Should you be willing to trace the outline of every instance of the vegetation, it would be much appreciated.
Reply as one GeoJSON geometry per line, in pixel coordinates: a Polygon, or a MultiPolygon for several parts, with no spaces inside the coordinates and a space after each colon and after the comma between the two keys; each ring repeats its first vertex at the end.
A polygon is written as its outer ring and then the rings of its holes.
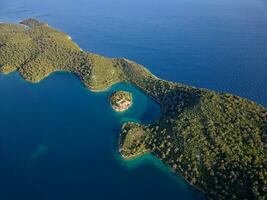
{"type": "Polygon", "coordinates": [[[110,102],[113,109],[120,112],[123,111],[127,110],[132,104],[132,98],[133,98],[131,93],[130,92],[122,91],[117,91],[113,93],[112,93],[109,99],[110,99],[110,102]]]}
{"type": "Polygon", "coordinates": [[[87,87],[93,90],[102,90],[118,82],[128,82],[139,88],[161,105],[162,113],[161,118],[151,124],[145,125],[133,123],[126,123],[122,127],[119,143],[122,156],[128,158],[148,152],[152,153],[162,160],[180,174],[189,182],[200,189],[211,199],[267,199],[267,109],[248,100],[229,94],[200,89],[162,80],[156,77],[142,66],[126,59],[120,58],[112,59],[90,53],[84,52],[63,33],[56,30],[43,23],[33,19],[21,21],[21,25],[0,24],[0,72],[7,73],[18,70],[25,79],[31,82],[38,82],[53,72],[58,71],[68,71],[76,74],[87,87]]]}

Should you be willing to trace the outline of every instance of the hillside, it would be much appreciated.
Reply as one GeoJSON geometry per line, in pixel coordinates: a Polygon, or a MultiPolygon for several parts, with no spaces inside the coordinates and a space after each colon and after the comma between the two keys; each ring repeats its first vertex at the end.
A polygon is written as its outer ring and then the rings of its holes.
{"type": "Polygon", "coordinates": [[[20,25],[6,24],[0,24],[0,72],[7,74],[17,70],[28,81],[35,83],[40,81],[52,73],[58,71],[65,71],[75,73],[89,89],[96,91],[105,89],[118,82],[128,82],[137,87],[161,105],[162,113],[161,117],[152,124],[144,125],[129,122],[122,126],[119,144],[119,150],[122,156],[127,159],[148,152],[152,153],[162,160],[180,174],[189,182],[200,189],[211,199],[267,199],[267,109],[247,99],[225,93],[219,93],[204,89],[200,89],[160,79],[156,77],[143,66],[123,58],[108,58],[98,55],[82,51],[67,35],[50,27],[46,24],[33,19],[23,20],[20,25]]]}

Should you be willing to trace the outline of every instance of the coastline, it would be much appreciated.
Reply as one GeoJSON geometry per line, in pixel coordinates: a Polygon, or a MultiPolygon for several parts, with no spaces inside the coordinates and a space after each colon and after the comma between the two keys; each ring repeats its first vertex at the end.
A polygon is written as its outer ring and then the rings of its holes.
{"type": "MultiPolygon", "coordinates": [[[[107,87],[102,89],[91,89],[93,88],[85,84],[84,83],[84,82],[79,75],[71,71],[63,70],[56,70],[51,72],[45,76],[41,77],[40,79],[32,80],[28,79],[21,74],[19,70],[15,70],[15,71],[5,73],[3,72],[0,74],[7,75],[18,72],[21,78],[26,81],[32,84],[38,84],[43,81],[51,75],[53,75],[53,73],[68,73],[75,76],[92,92],[96,92],[96,93],[109,91],[112,86],[118,83],[127,83],[134,86],[142,91],[148,98],[152,98],[155,102],[161,106],[161,113],[162,111],[162,106],[153,96],[149,96],[141,87],[139,87],[135,84],[133,84],[129,82],[123,82],[121,81],[115,82],[111,84],[107,87]]],[[[146,154],[150,154],[160,161],[173,173],[180,176],[184,181],[192,187],[196,189],[204,194],[206,194],[205,192],[198,187],[194,185],[190,182],[185,179],[180,173],[176,171],[171,167],[167,164],[155,154],[151,151],[148,151],[136,154],[129,156],[125,156],[119,152],[119,154],[126,162],[128,161],[132,161],[136,159],[140,158],[146,155],[146,154]]],[[[115,109],[115,111],[120,113],[125,111],[116,111],[115,109]]],[[[128,122],[124,122],[124,124],[129,122],[127,121],[128,122]]]]}
{"type": "Polygon", "coordinates": [[[147,152],[135,154],[136,155],[126,156],[125,156],[120,153],[120,154],[123,159],[128,161],[136,159],[145,155],[146,154],[151,154],[152,152],[151,151],[147,151],[147,152]]]}
{"type": "Polygon", "coordinates": [[[125,109],[123,109],[121,110],[114,106],[110,103],[111,106],[113,110],[114,110],[119,113],[122,113],[126,111],[130,108],[131,108],[131,107],[133,103],[131,103],[131,105],[125,109]]]}
{"type": "Polygon", "coordinates": [[[195,185],[184,178],[181,174],[166,163],[164,161],[151,151],[147,151],[147,152],[135,154],[136,155],[126,156],[125,156],[120,153],[120,155],[126,162],[128,161],[132,161],[148,154],[152,155],[154,157],[164,164],[168,169],[169,171],[175,175],[177,175],[183,179],[186,183],[195,189],[199,191],[203,194],[206,195],[206,192],[204,191],[200,188],[195,185]]]}
{"type": "Polygon", "coordinates": [[[143,157],[141,156],[145,156],[147,154],[151,154],[153,156],[165,165],[168,169],[172,173],[175,175],[177,175],[183,179],[187,184],[199,191],[203,194],[205,195],[207,193],[200,188],[195,185],[184,178],[181,174],[166,163],[164,161],[151,151],[147,151],[147,152],[137,154],[129,156],[123,156],[120,152],[121,157],[126,161],[130,161],[143,157]]]}
{"type": "MultiPolygon", "coordinates": [[[[248,159],[256,155],[251,153],[247,154],[243,149],[247,147],[245,143],[239,142],[236,138],[246,139],[253,131],[259,139],[264,133],[267,120],[267,113],[264,107],[244,98],[239,97],[226,93],[221,93],[210,90],[188,86],[181,84],[167,81],[155,77],[148,69],[143,66],[126,59],[112,59],[84,52],[79,54],[78,49],[67,38],[63,38],[68,48],[66,48],[55,36],[54,40],[48,40],[45,54],[41,51],[34,49],[33,52],[44,57],[36,63],[33,59],[31,65],[29,64],[31,60],[26,63],[31,67],[25,68],[21,67],[21,58],[13,61],[12,65],[7,65],[4,61],[13,59],[12,54],[4,55],[3,66],[4,73],[9,74],[8,70],[18,69],[22,77],[27,81],[34,83],[38,83],[53,73],[58,72],[68,72],[77,75],[82,83],[92,92],[101,92],[106,91],[113,85],[120,82],[126,82],[138,88],[161,106],[161,114],[158,120],[154,120],[148,127],[141,124],[130,127],[124,132],[127,136],[127,131],[135,131],[136,135],[130,140],[134,141],[132,146],[127,144],[124,150],[128,154],[139,151],[147,148],[139,148],[138,144],[147,144],[144,142],[150,142],[152,146],[163,145],[155,151],[166,165],[171,165],[176,164],[181,173],[190,180],[194,178],[193,184],[202,186],[203,190],[211,197],[226,198],[229,192],[231,194],[236,187],[232,182],[225,185],[217,181],[221,174],[208,173],[205,170],[220,170],[219,166],[214,164],[217,158],[211,156],[213,144],[213,140],[206,136],[207,132],[220,142],[229,142],[224,148],[230,148],[234,145],[241,149],[238,156],[241,157],[246,156],[248,159]],[[196,154],[198,145],[203,145],[208,150],[201,152],[201,156],[205,159],[211,159],[211,165],[200,165],[196,158],[196,154]],[[143,133],[142,129],[134,129],[140,127],[146,128],[146,132],[153,134],[146,137],[133,138],[140,133],[143,133]],[[190,135],[190,142],[181,144],[176,142],[178,139],[184,141],[188,141],[188,135],[190,135]],[[226,136],[222,138],[215,134],[219,132],[226,136]],[[178,156],[175,149],[181,147],[178,156]],[[176,159],[180,155],[187,156],[182,158],[176,159]],[[60,54],[54,56],[55,52],[60,52],[60,54]],[[219,188],[227,189],[227,193],[219,188]],[[63,58],[70,58],[70,60],[62,59],[63,58]],[[217,124],[223,124],[218,127],[217,124]],[[72,55],[75,55],[72,60],[72,55]],[[238,117],[239,121],[235,120],[238,117]],[[194,152],[190,154],[187,152],[194,152]]],[[[37,35],[40,31],[48,36],[55,33],[54,29],[46,28],[32,19],[24,22],[34,30],[28,33],[24,33],[26,39],[32,37],[35,30],[37,35]]],[[[257,147],[256,156],[259,156],[263,153],[263,145],[262,141],[252,141],[251,149],[257,147]]],[[[265,159],[265,156],[256,166],[252,166],[244,161],[240,162],[244,174],[251,167],[259,167],[265,159]]],[[[248,186],[238,182],[238,186],[243,189],[240,193],[236,190],[238,196],[247,195],[245,191],[250,189],[248,186]]],[[[221,146],[215,146],[218,156],[223,156],[224,149],[221,146]]],[[[227,176],[229,170],[232,170],[231,164],[224,166],[223,171],[227,176]]],[[[125,159],[129,159],[144,155],[144,153],[138,153],[131,156],[125,156],[125,159]]],[[[240,179],[238,170],[233,170],[236,181],[240,179]]],[[[29,40],[29,47],[40,44],[29,40]]],[[[233,159],[236,155],[229,154],[227,159],[233,159]]],[[[262,190],[260,184],[257,189],[262,190]]],[[[178,170],[173,170],[179,174],[178,170]]],[[[249,195],[254,195],[252,191],[249,195]]],[[[21,45],[18,40],[18,45],[21,45]]]]}

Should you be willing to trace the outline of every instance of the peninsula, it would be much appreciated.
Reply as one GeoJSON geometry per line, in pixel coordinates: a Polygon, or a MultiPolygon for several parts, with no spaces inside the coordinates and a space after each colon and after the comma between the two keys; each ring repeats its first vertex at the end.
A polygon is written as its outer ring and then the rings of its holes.
{"type": "Polygon", "coordinates": [[[249,100],[234,95],[207,90],[167,81],[156,77],[143,66],[123,58],[108,58],[83,51],[65,34],[35,19],[23,20],[19,25],[0,23],[0,72],[7,74],[18,70],[23,78],[32,83],[37,83],[54,72],[61,71],[72,72],[78,76],[85,86],[92,90],[103,90],[118,82],[127,82],[138,88],[161,105],[162,113],[160,118],[152,123],[144,125],[130,122],[122,126],[119,142],[121,155],[125,158],[129,158],[149,152],[155,155],[191,184],[203,191],[209,199],[267,199],[267,109],[249,100]]]}
{"type": "Polygon", "coordinates": [[[132,95],[132,94],[128,92],[124,91],[117,91],[113,93],[112,93],[109,99],[110,99],[110,103],[113,109],[118,112],[122,112],[127,110],[128,108],[132,106],[132,100],[133,102],[132,95]]]}

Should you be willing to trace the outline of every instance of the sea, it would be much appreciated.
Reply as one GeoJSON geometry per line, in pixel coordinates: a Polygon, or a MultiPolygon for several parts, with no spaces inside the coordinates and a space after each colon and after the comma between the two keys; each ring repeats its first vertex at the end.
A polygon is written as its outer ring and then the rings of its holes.
{"type": "MultiPolygon", "coordinates": [[[[127,162],[118,154],[118,138],[121,126],[124,122],[132,121],[147,125],[160,117],[160,106],[135,87],[126,83],[119,83],[101,92],[92,92],[85,87],[76,76],[69,73],[57,72],[37,84],[32,84],[22,79],[17,71],[8,75],[0,74],[0,200],[7,200],[125,200],[149,200],[203,200],[207,198],[201,192],[191,186],[150,153],[127,162]],[[124,113],[116,113],[110,106],[108,98],[112,92],[121,89],[133,93],[133,106],[124,113]]],[[[31,17],[43,21],[67,34],[84,50],[110,57],[123,57],[137,62],[147,67],[152,73],[161,78],[193,86],[224,92],[228,92],[254,101],[266,107],[267,103],[267,5],[266,0],[94,0],[0,0],[0,22],[15,23],[31,17]]]]}

